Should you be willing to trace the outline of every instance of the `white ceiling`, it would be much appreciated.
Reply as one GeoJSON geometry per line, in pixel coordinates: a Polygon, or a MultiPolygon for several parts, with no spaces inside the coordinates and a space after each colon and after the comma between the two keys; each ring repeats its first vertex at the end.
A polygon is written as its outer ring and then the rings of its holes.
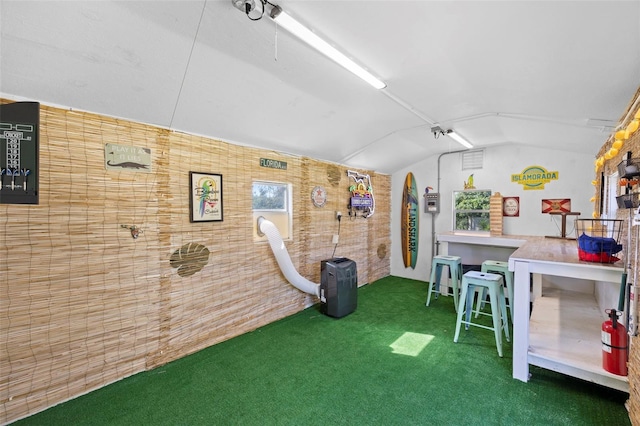
{"type": "Polygon", "coordinates": [[[640,1],[332,1],[290,0],[272,1],[385,81],[388,88],[378,91],[279,28],[266,16],[253,22],[226,0],[174,1],[0,1],[0,95],[14,99],[31,100],[123,118],[218,139],[331,161],[353,167],[390,174],[425,158],[462,147],[448,137],[433,138],[432,125],[455,129],[478,147],[514,143],[597,154],[640,84],[640,1]]]}

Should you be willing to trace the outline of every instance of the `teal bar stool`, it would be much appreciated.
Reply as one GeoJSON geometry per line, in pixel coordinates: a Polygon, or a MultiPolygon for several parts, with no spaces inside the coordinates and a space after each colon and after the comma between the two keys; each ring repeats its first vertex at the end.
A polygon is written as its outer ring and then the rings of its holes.
{"type": "Polygon", "coordinates": [[[504,295],[503,285],[503,280],[501,275],[476,271],[469,271],[463,275],[462,280],[460,300],[457,312],[456,328],[454,338],[454,342],[458,342],[461,324],[465,324],[465,330],[468,330],[470,325],[494,331],[495,339],[499,356],[503,357],[502,344],[502,331],[504,330],[506,340],[509,341],[509,332],[506,305],[504,295]],[[488,290],[491,308],[491,314],[481,312],[482,315],[491,315],[493,320],[493,327],[491,327],[471,321],[471,315],[476,287],[480,287],[488,290]]]}
{"type": "Polygon", "coordinates": [[[427,296],[426,306],[429,306],[431,298],[432,292],[436,292],[436,298],[440,293],[440,289],[443,267],[447,266],[451,275],[452,294],[454,299],[454,306],[457,311],[458,305],[458,295],[462,273],[462,268],[461,257],[457,256],[441,255],[437,255],[432,258],[431,274],[429,283],[428,298],[427,296]]]}
{"type": "MultiPolygon", "coordinates": [[[[509,301],[508,306],[512,321],[513,317],[513,308],[514,286],[514,273],[508,270],[508,262],[489,260],[482,262],[481,269],[482,272],[496,272],[501,273],[504,275],[509,301]]],[[[480,311],[484,308],[486,299],[486,288],[482,290],[482,296],[478,298],[476,309],[476,319],[478,316],[480,311]]]]}

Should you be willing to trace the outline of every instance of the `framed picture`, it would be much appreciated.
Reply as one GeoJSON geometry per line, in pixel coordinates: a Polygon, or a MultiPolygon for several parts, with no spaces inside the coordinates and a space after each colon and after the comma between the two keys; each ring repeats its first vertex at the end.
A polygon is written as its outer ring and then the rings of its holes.
{"type": "Polygon", "coordinates": [[[503,197],[503,216],[512,217],[519,217],[520,204],[519,197],[503,197]]]}
{"type": "Polygon", "coordinates": [[[542,199],[542,213],[552,213],[571,212],[571,199],[542,199]]]}
{"type": "Polygon", "coordinates": [[[191,213],[190,222],[223,221],[223,207],[222,174],[190,172],[190,205],[191,213]]]}

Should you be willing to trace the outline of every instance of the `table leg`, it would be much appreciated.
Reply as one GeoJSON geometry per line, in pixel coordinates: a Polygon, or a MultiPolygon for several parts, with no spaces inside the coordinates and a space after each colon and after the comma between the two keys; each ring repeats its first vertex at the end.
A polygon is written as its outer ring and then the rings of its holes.
{"type": "Polygon", "coordinates": [[[513,378],[526,382],[529,380],[529,365],[528,360],[529,338],[530,291],[530,280],[529,263],[521,261],[514,261],[514,312],[513,325],[514,329],[513,334],[513,378]]]}

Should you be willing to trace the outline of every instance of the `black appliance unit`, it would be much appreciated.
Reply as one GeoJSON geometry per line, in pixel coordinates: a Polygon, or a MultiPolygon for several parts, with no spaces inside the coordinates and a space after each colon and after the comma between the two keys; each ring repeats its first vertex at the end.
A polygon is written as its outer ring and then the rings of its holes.
{"type": "Polygon", "coordinates": [[[340,258],[334,258],[321,261],[320,306],[321,313],[337,318],[345,316],[349,314],[355,310],[357,306],[357,291],[358,287],[356,262],[347,258],[342,257],[340,258]]]}

